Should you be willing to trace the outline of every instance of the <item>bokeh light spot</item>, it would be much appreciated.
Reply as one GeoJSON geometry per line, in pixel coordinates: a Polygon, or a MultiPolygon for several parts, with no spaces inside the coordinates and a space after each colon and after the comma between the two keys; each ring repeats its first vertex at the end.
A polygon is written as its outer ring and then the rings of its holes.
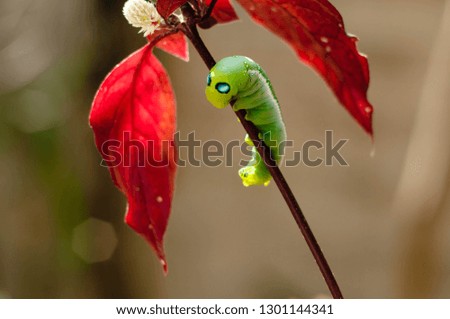
{"type": "Polygon", "coordinates": [[[95,218],[89,218],[75,228],[73,232],[72,247],[74,252],[87,263],[94,263],[106,261],[111,258],[117,246],[118,240],[112,224],[95,218]]]}

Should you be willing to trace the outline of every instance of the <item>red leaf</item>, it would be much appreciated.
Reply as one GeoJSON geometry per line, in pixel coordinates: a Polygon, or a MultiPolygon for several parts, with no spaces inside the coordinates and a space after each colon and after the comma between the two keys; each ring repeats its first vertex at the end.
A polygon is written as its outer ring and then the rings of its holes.
{"type": "Polygon", "coordinates": [[[156,4],[156,7],[159,14],[164,18],[166,18],[182,5],[189,1],[186,0],[158,0],[156,4]]]}
{"type": "Polygon", "coordinates": [[[373,109],[367,98],[367,93],[369,81],[369,71],[367,59],[359,53],[356,47],[356,38],[346,34],[342,17],[333,5],[326,0],[237,0],[249,13],[254,20],[287,41],[294,49],[303,62],[314,68],[326,81],[340,101],[365,130],[372,135],[372,115],[373,109]]]}
{"type": "MultiPolygon", "coordinates": [[[[229,0],[218,0],[212,12],[211,17],[207,20],[202,22],[200,25],[203,28],[209,28],[218,23],[226,23],[234,21],[238,19],[238,17],[234,9],[229,0]]],[[[204,0],[202,1],[205,6],[209,6],[212,0],[204,0]]]]}
{"type": "Polygon", "coordinates": [[[90,115],[90,124],[95,134],[96,145],[109,169],[113,180],[117,186],[128,198],[128,207],[125,219],[127,224],[146,239],[154,249],[167,272],[167,266],[163,246],[163,238],[170,213],[176,168],[173,138],[175,127],[175,98],[167,74],[162,66],[152,53],[153,44],[148,44],[127,58],[114,68],[101,85],[94,100],[90,115]]]}
{"type": "MultiPolygon", "coordinates": [[[[214,8],[212,13],[212,17],[219,23],[224,23],[231,22],[238,19],[238,17],[234,9],[229,0],[218,0],[214,8]]],[[[205,4],[209,6],[212,0],[204,0],[205,4]]]]}
{"type": "MultiPolygon", "coordinates": [[[[186,39],[184,35],[180,32],[179,32],[172,35],[165,37],[159,41],[155,46],[174,56],[179,58],[184,61],[189,61],[189,55],[188,44],[186,39]]],[[[151,42],[151,38],[149,37],[149,41],[151,42]]]]}

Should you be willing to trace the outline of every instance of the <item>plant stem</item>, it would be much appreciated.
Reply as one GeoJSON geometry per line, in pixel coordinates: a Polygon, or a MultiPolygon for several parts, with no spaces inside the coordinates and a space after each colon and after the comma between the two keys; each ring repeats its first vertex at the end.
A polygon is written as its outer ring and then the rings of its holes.
{"type": "MultiPolygon", "coordinates": [[[[272,176],[287,204],[309,248],[312,253],[328,287],[334,299],[342,299],[343,297],[337,282],[327,261],[312,231],[309,226],[305,217],[294,195],[277,164],[271,155],[270,149],[259,137],[259,131],[253,123],[245,119],[246,110],[240,110],[235,112],[244,128],[253,142],[272,176]]],[[[210,70],[216,63],[214,59],[202,40],[199,34],[195,23],[190,21],[194,21],[194,13],[191,7],[187,6],[182,6],[183,12],[188,19],[185,24],[180,25],[181,30],[190,40],[196,49],[206,65],[210,70]]]]}
{"type": "Polygon", "coordinates": [[[210,17],[214,8],[217,3],[217,0],[212,0],[203,19],[208,18],[210,17]]]}

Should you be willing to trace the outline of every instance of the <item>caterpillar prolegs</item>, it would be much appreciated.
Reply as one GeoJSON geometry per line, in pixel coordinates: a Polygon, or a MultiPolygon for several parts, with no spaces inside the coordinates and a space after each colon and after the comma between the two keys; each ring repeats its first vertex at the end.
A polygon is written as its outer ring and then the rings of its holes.
{"type": "MultiPolygon", "coordinates": [[[[284,143],[286,136],[285,126],[282,119],[279,104],[271,84],[267,76],[260,66],[249,58],[242,56],[225,57],[213,67],[207,77],[206,97],[211,104],[217,108],[225,108],[231,101],[235,101],[233,108],[236,111],[244,109],[246,113],[246,119],[254,124],[260,132],[260,137],[270,149],[272,156],[277,163],[281,161],[284,143]]],[[[249,137],[247,135],[245,141],[252,146],[252,158],[246,167],[240,169],[239,174],[245,186],[258,185],[268,185],[271,175],[249,137]]]]}

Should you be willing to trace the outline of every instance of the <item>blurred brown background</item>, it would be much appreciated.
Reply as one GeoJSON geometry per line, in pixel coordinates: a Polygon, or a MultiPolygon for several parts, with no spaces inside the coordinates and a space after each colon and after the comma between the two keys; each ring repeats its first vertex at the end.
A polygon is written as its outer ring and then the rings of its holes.
{"type": "MultiPolygon", "coordinates": [[[[87,123],[91,100],[102,79],[115,64],[144,43],[144,39],[126,22],[121,13],[123,1],[100,1],[15,0],[1,2],[0,7],[0,245],[0,296],[18,298],[130,298],[311,298],[328,295],[325,284],[288,210],[275,186],[244,189],[237,174],[239,157],[233,167],[187,167],[179,169],[175,199],[166,239],[166,248],[170,271],[165,279],[158,262],[147,244],[122,222],[125,208],[124,197],[111,183],[107,170],[99,166],[100,159],[87,123]]],[[[346,298],[450,297],[449,164],[450,13],[450,0],[332,0],[345,18],[347,31],[359,35],[359,49],[368,55],[372,78],[369,96],[374,106],[375,154],[372,158],[372,141],[339,104],[321,79],[298,61],[290,49],[272,34],[252,23],[241,9],[237,8],[242,21],[201,32],[216,58],[237,54],[250,56],[264,67],[272,81],[281,104],[289,136],[299,147],[309,139],[324,141],[325,130],[333,130],[335,138],[350,139],[342,152],[349,165],[312,168],[303,165],[283,169],[332,267],[346,298]]],[[[178,99],[178,126],[182,137],[193,131],[202,140],[217,139],[223,142],[243,138],[244,133],[230,110],[218,111],[208,104],[203,93],[207,71],[195,51],[191,49],[191,62],[185,63],[165,54],[159,54],[171,77],[178,99]]]]}

